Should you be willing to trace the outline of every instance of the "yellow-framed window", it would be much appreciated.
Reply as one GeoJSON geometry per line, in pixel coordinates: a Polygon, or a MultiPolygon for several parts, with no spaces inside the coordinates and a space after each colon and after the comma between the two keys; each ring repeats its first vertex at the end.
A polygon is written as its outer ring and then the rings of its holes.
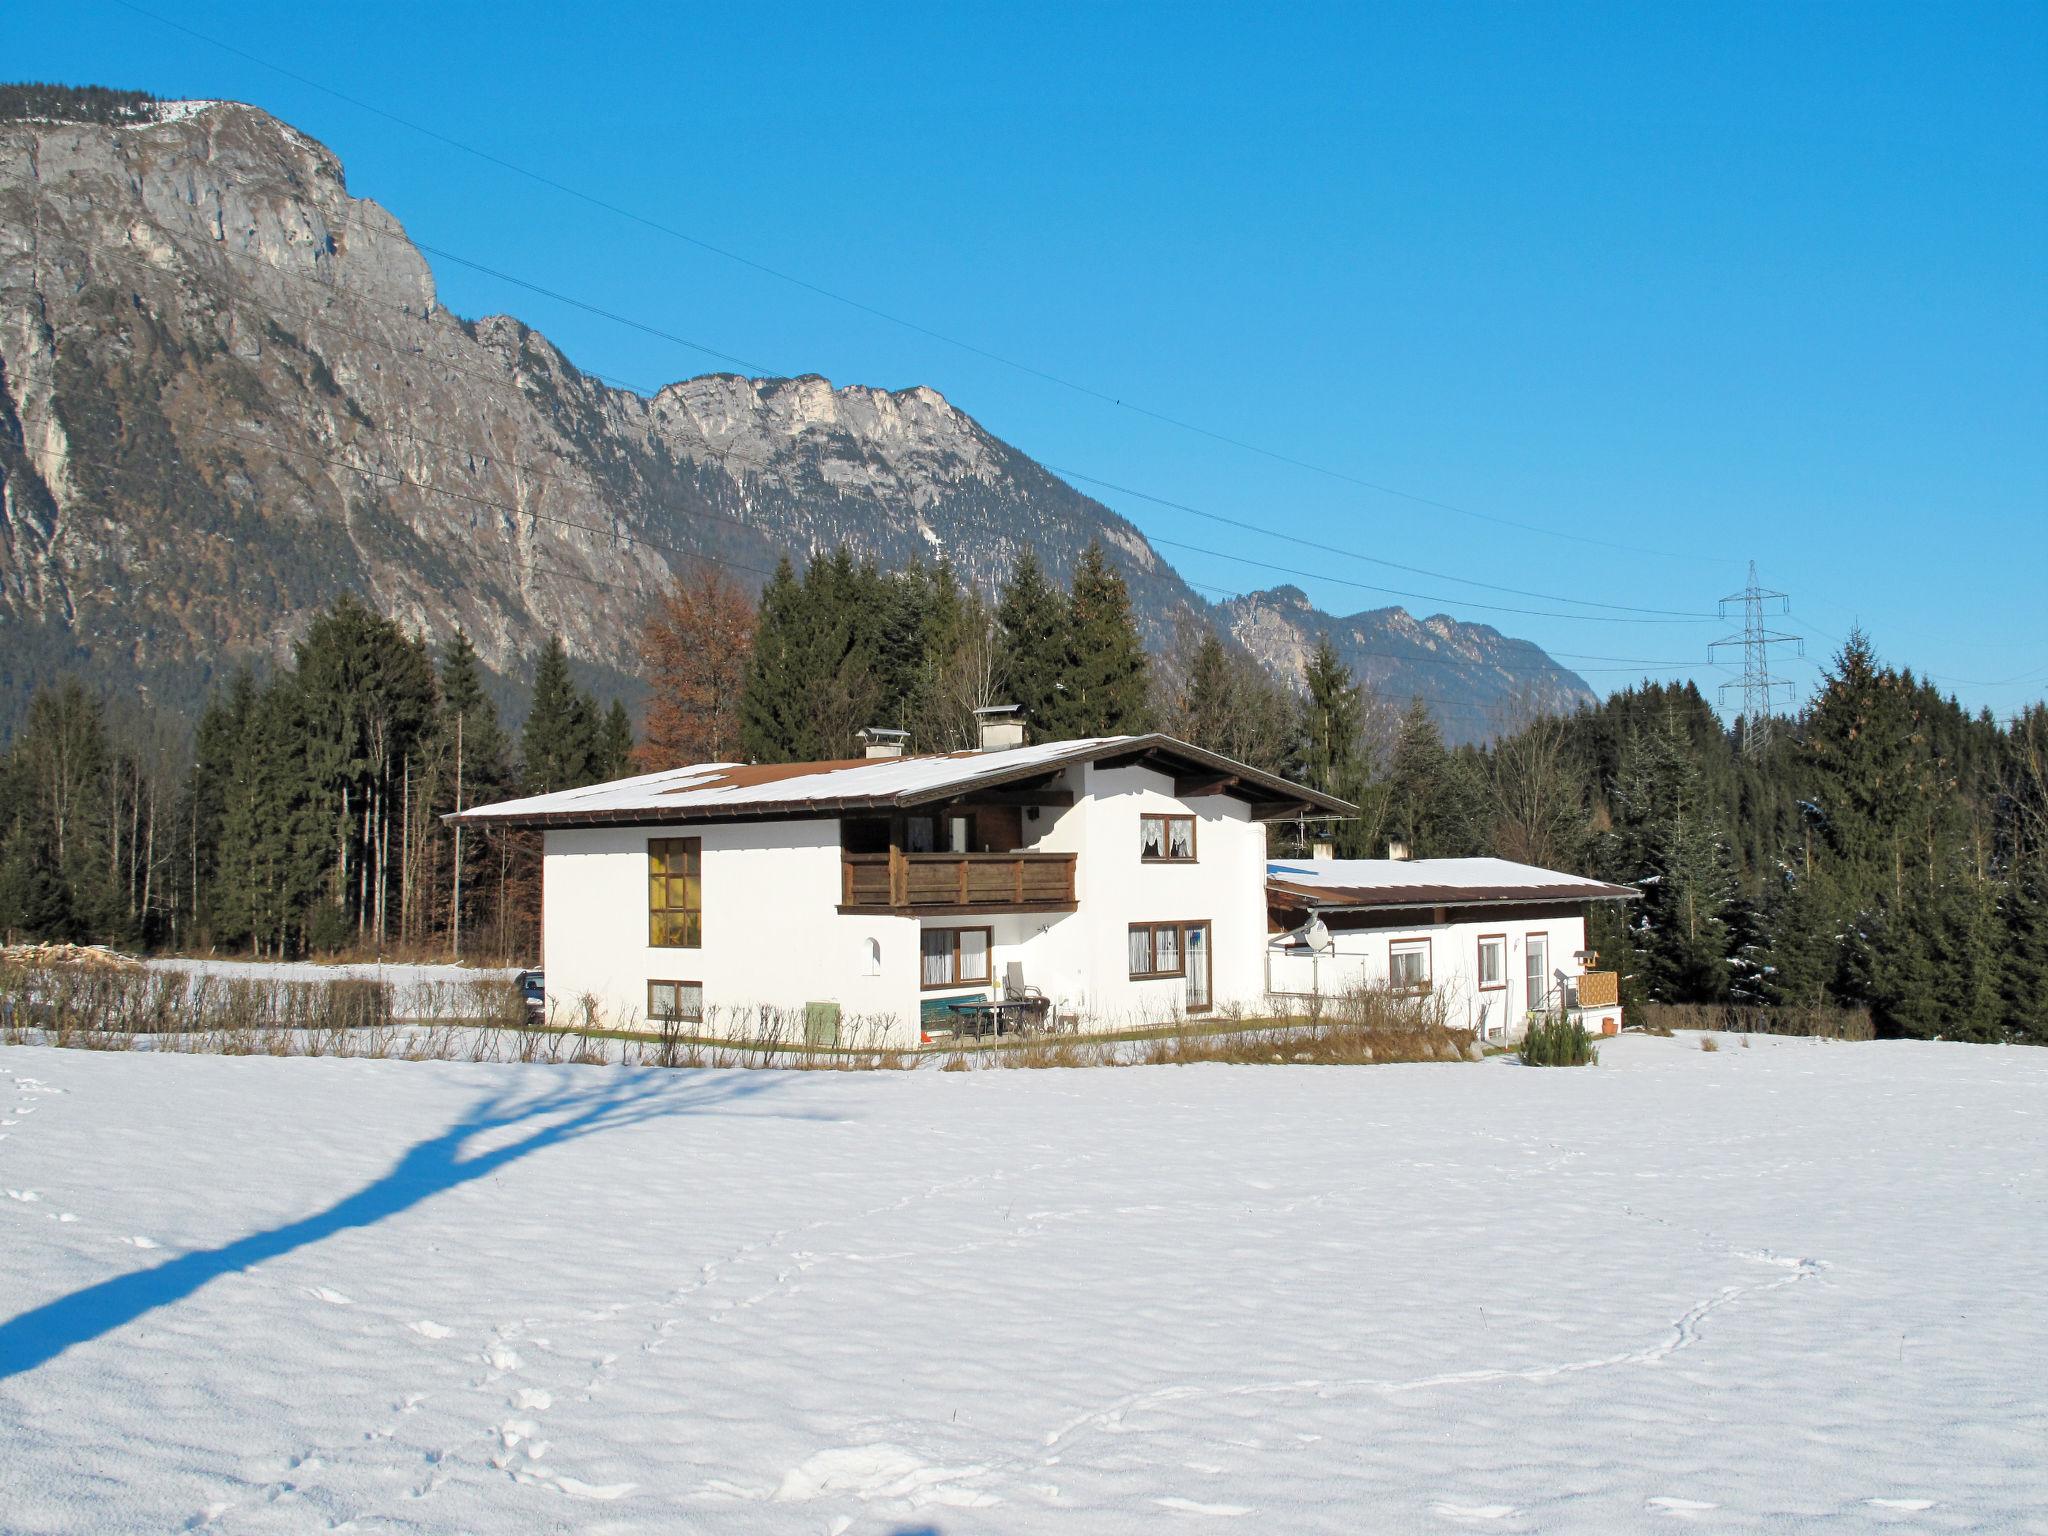
{"type": "Polygon", "coordinates": [[[649,878],[649,943],[651,947],[700,948],[702,940],[701,838],[650,839],[648,846],[649,878]]]}

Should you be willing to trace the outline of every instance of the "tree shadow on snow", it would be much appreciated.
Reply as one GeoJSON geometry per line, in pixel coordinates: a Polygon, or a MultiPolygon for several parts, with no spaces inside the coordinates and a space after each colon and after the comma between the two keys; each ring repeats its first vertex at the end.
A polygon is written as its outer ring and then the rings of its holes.
{"type": "Polygon", "coordinates": [[[736,1073],[705,1076],[649,1072],[604,1072],[533,1095],[492,1094],[443,1132],[411,1147],[385,1174],[319,1213],[89,1286],[0,1323],[0,1380],[34,1369],[76,1345],[104,1336],[155,1309],[185,1299],[216,1278],[271,1260],[345,1230],[371,1226],[445,1191],[484,1177],[536,1151],[599,1133],[672,1116],[706,1113],[768,1090],[781,1079],[778,1073],[736,1073]]]}

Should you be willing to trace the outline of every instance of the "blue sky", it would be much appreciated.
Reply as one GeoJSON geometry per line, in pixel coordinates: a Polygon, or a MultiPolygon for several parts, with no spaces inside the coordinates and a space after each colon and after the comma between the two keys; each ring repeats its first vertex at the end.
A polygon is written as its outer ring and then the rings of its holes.
{"type": "MultiPolygon", "coordinates": [[[[9,74],[257,102],[336,148],[355,192],[385,203],[416,237],[781,372],[940,390],[1002,437],[1058,468],[1353,552],[1313,552],[1077,480],[1159,540],[1180,570],[1212,595],[1294,580],[1335,613],[1396,602],[1370,585],[1432,594],[1406,607],[1478,620],[1542,643],[1604,691],[1642,672],[1720,683],[1706,647],[1728,624],[1601,622],[1589,610],[1391,570],[1366,556],[1551,595],[1707,614],[1756,558],[1765,584],[1791,592],[1809,661],[1784,663],[1803,693],[1851,623],[1861,620],[1882,652],[2002,715],[2048,688],[2048,8],[1976,6],[846,6],[146,5],[146,11],[261,58],[260,63],[109,0],[76,0],[10,37],[9,74]],[[956,346],[579,202],[318,89],[322,85],[974,349],[956,346]]],[[[443,300],[462,313],[516,312],[593,370],[650,387],[721,363],[440,261],[443,300]]]]}

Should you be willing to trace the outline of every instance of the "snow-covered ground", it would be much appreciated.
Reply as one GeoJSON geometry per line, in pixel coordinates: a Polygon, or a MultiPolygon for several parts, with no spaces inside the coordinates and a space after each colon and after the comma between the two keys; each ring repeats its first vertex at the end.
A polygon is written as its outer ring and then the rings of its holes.
{"type": "Polygon", "coordinates": [[[1213,1528],[1267,1531],[2042,1530],[2048,1508],[2048,1052],[1951,1045],[1627,1039],[1606,1044],[1599,1069],[1538,1071],[1510,1065],[847,1074],[712,1073],[0,1049],[0,1529],[43,1531],[1114,1532],[1213,1528]]]}

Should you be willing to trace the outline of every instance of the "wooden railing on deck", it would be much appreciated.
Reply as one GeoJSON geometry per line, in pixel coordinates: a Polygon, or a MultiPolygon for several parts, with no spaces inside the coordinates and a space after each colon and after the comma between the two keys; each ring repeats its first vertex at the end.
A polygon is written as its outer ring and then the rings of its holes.
{"type": "Polygon", "coordinates": [[[1074,854],[1025,852],[960,854],[956,853],[843,853],[842,906],[866,909],[1051,909],[1074,906],[1075,858],[1074,854]]]}

